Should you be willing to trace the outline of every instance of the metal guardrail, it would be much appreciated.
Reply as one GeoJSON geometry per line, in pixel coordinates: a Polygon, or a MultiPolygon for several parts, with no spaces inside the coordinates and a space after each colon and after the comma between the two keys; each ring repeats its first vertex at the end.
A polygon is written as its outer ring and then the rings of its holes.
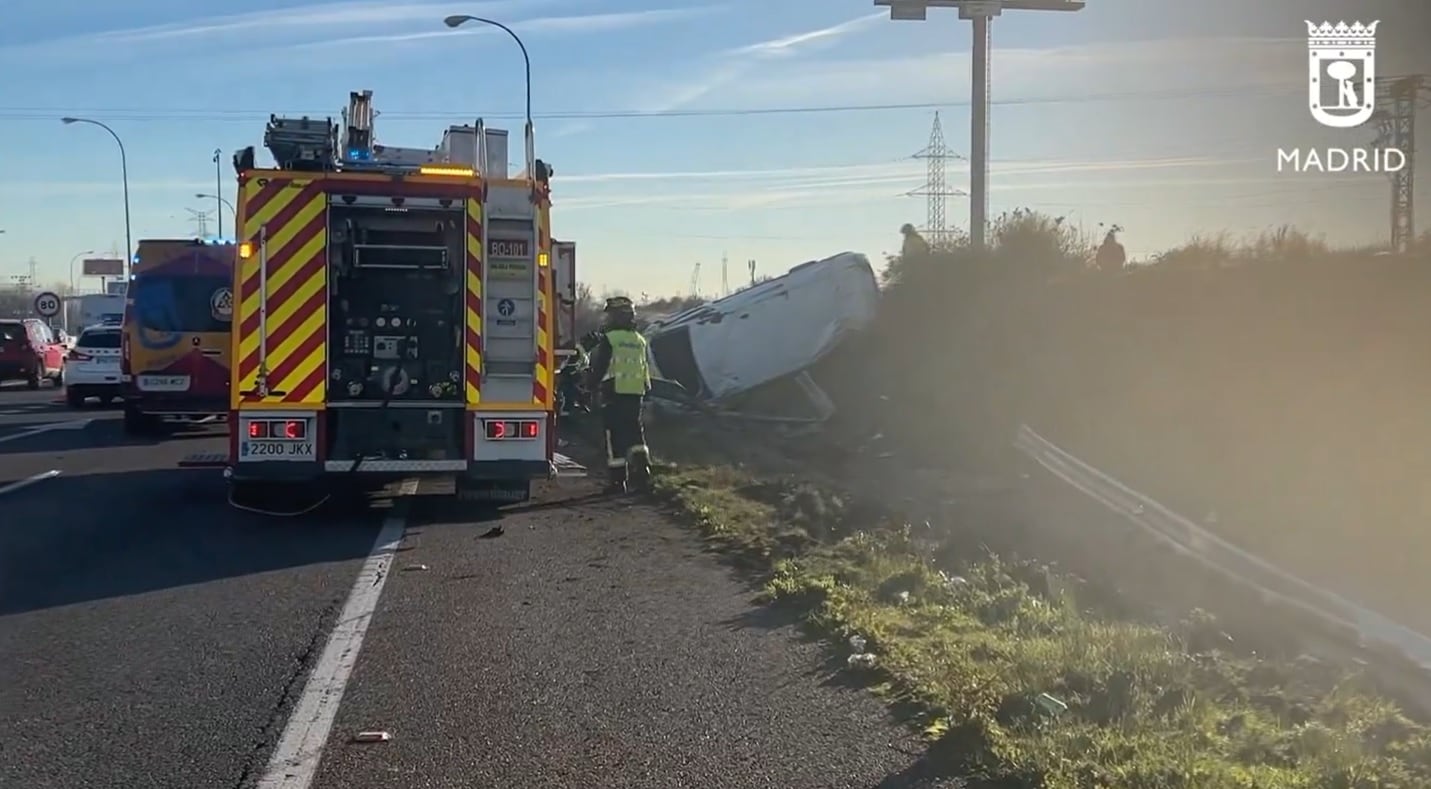
{"type": "Polygon", "coordinates": [[[1334,630],[1356,634],[1359,648],[1394,654],[1425,672],[1424,680],[1431,683],[1431,638],[1332,592],[1319,588],[1224,540],[1053,444],[1028,426],[1021,425],[1014,446],[1058,478],[1122,516],[1183,555],[1195,559],[1214,570],[1257,591],[1265,598],[1300,610],[1334,630]]]}

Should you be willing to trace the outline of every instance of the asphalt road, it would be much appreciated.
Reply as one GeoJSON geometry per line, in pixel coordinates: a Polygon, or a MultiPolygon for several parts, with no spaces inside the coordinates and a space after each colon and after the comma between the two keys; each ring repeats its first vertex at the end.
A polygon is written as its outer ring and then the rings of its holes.
{"type": "Polygon", "coordinates": [[[222,432],[190,431],[159,440],[127,441],[113,409],[66,410],[55,391],[2,388],[0,397],[0,788],[271,787],[888,787],[922,786],[917,744],[868,693],[843,687],[823,662],[819,646],[801,639],[791,625],[752,605],[753,591],[702,549],[695,537],[641,502],[602,499],[588,479],[562,479],[542,486],[535,502],[480,519],[441,496],[418,495],[331,506],[300,518],[271,518],[230,508],[218,472],[176,468],[187,453],[222,451],[222,432]],[[355,734],[385,730],[387,742],[355,743],[355,734]]]}

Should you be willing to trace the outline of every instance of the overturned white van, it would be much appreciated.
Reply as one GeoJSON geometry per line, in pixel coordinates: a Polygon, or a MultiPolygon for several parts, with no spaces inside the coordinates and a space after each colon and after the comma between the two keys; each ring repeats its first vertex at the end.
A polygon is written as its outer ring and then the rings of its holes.
{"type": "MultiPolygon", "coordinates": [[[[846,251],[829,258],[797,265],[786,274],[711,303],[653,321],[646,330],[652,361],[661,377],[677,381],[696,399],[717,404],[781,378],[799,375],[837,347],[846,337],[868,327],[875,319],[880,294],[873,269],[865,255],[846,251]]],[[[829,409],[820,396],[804,386],[820,413],[829,409]]]]}

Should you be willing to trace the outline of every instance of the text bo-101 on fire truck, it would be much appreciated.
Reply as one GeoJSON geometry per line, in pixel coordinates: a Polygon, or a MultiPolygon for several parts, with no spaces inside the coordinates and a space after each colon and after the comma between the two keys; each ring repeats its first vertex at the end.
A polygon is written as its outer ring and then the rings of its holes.
{"type": "Polygon", "coordinates": [[[532,480],[554,477],[554,280],[551,264],[549,166],[534,158],[531,134],[525,138],[527,170],[514,178],[507,173],[507,133],[482,124],[450,127],[435,150],[374,145],[372,92],[353,92],[341,122],[271,117],[263,142],[277,163],[273,169],[255,168],[252,146],[234,157],[239,183],[239,258],[235,268],[230,448],[225,473],[235,494],[256,492],[274,484],[359,478],[364,481],[433,475],[454,477],[462,498],[511,502],[529,499],[532,480]]]}

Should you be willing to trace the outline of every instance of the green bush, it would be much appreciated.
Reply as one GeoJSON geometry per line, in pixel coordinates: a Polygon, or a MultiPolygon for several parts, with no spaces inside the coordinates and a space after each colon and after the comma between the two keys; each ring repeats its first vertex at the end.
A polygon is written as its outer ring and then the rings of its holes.
{"type": "Polygon", "coordinates": [[[1199,238],[1111,276],[1091,270],[1091,244],[1060,218],[1016,210],[993,222],[990,250],[978,256],[964,244],[913,259],[891,258],[885,271],[884,304],[876,329],[816,373],[864,436],[878,432],[899,443],[903,458],[984,469],[1011,459],[1010,444],[1019,424],[1026,424],[1093,464],[1195,518],[1203,518],[1238,544],[1418,627],[1431,630],[1431,614],[1412,601],[1431,594],[1431,537],[1423,518],[1431,509],[1430,422],[1422,393],[1431,390],[1431,239],[1426,235],[1410,255],[1389,255],[1370,248],[1339,249],[1287,226],[1241,240],[1223,236],[1199,238]]]}

